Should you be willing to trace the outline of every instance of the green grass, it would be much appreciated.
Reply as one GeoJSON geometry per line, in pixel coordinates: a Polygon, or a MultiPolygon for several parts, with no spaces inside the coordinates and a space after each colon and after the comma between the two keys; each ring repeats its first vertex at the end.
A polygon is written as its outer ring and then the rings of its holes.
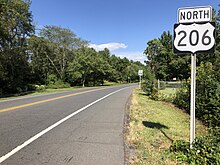
{"type": "Polygon", "coordinates": [[[68,91],[75,90],[80,88],[82,87],[71,87],[69,88],[52,89],[46,89],[43,91],[37,91],[31,94],[31,95],[38,94],[43,94],[50,93],[59,92],[68,91]]]}
{"type": "Polygon", "coordinates": [[[176,88],[166,88],[164,89],[159,91],[162,93],[166,95],[174,95],[178,89],[176,88]]]}
{"type": "Polygon", "coordinates": [[[170,96],[171,95],[175,95],[175,94],[180,87],[181,86],[181,82],[169,82],[166,84],[166,88],[162,90],[160,90],[160,92],[166,95],[170,96]]]}
{"type": "Polygon", "coordinates": [[[15,98],[23,96],[29,96],[41,94],[53,93],[58,92],[68,91],[80,89],[82,87],[70,87],[72,88],[68,88],[52,89],[46,89],[42,91],[33,91],[21,93],[9,95],[0,97],[0,100],[4,100],[10,98],[15,98]]]}
{"type": "MultiPolygon", "coordinates": [[[[4,100],[10,98],[14,98],[22,96],[28,96],[42,94],[52,93],[59,92],[69,91],[74,90],[81,89],[84,87],[80,86],[77,86],[68,88],[50,89],[46,89],[41,91],[33,91],[21,93],[9,95],[2,96],[1,95],[0,100],[4,100]]],[[[122,85],[126,83],[118,83],[105,81],[103,86],[113,86],[122,85]]],[[[86,88],[101,87],[99,86],[92,86],[90,87],[86,87],[86,88]]]]}
{"type": "MultiPolygon", "coordinates": [[[[129,133],[127,136],[127,141],[136,148],[136,156],[131,159],[130,164],[148,164],[152,165],[169,164],[176,164],[177,162],[172,159],[174,155],[168,151],[169,148],[173,141],[182,139],[189,140],[189,131],[190,129],[189,124],[190,120],[189,115],[185,113],[179,109],[173,106],[172,104],[158,101],[154,101],[148,98],[144,93],[137,89],[133,93],[131,109],[130,110],[130,116],[129,133]]],[[[199,136],[206,134],[206,128],[198,121],[196,121],[196,135],[199,136]]]]}

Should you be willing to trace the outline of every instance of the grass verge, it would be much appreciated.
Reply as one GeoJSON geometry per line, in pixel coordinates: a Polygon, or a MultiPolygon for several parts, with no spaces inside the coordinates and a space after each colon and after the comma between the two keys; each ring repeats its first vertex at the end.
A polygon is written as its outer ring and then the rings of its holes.
{"type": "Polygon", "coordinates": [[[53,89],[47,89],[40,91],[32,91],[20,93],[7,95],[4,95],[0,97],[0,100],[4,100],[10,98],[15,98],[23,96],[29,96],[41,94],[53,93],[57,92],[61,92],[75,90],[80,88],[82,87],[69,87],[71,88],[67,88],[53,89]]]}
{"type": "MultiPolygon", "coordinates": [[[[173,106],[172,104],[158,101],[154,101],[148,98],[141,90],[135,89],[133,92],[132,101],[130,109],[130,122],[128,126],[128,132],[126,137],[127,143],[131,146],[135,148],[135,155],[130,158],[129,160],[131,164],[148,164],[152,165],[169,164],[177,164],[173,155],[168,150],[173,141],[182,139],[189,140],[189,131],[190,127],[189,124],[190,120],[189,115],[185,113],[179,109],[173,106]]],[[[201,136],[207,134],[206,128],[198,121],[196,121],[196,136],[201,136]]]]}
{"type": "MultiPolygon", "coordinates": [[[[73,86],[75,87],[66,88],[62,88],[54,89],[48,88],[41,91],[32,91],[20,93],[14,94],[12,94],[0,96],[0,100],[4,100],[10,98],[16,98],[22,96],[28,96],[41,94],[54,93],[59,92],[70,91],[80,89],[81,89],[85,88],[81,86],[73,86]]],[[[107,82],[107,80],[103,86],[116,86],[125,84],[127,83],[123,83],[107,82]]],[[[86,88],[93,88],[102,87],[100,86],[87,86],[89,87],[84,87],[86,88]]]]}

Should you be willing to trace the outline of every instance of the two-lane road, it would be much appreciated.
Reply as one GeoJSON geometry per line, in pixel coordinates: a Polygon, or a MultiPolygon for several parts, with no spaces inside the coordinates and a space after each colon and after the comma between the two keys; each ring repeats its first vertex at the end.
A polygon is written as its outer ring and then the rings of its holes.
{"type": "Polygon", "coordinates": [[[124,164],[123,128],[124,112],[127,101],[131,93],[132,88],[136,87],[136,85],[124,85],[122,86],[94,88],[89,88],[72,91],[13,99],[4,101],[0,101],[0,163],[3,164],[54,164],[101,164],[124,164]]]}

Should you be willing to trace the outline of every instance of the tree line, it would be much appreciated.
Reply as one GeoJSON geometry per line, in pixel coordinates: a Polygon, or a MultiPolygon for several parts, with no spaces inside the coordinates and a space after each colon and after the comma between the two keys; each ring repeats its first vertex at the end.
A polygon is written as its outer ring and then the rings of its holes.
{"type": "Polygon", "coordinates": [[[104,81],[123,82],[139,81],[137,73],[139,69],[147,70],[141,62],[135,62],[126,58],[121,58],[111,54],[107,48],[101,51],[97,51],[92,48],[89,48],[89,42],[78,37],[74,32],[69,29],[58,26],[44,26],[37,35],[35,32],[35,27],[33,21],[33,16],[30,10],[31,0],[1,0],[0,3],[0,94],[15,93],[34,89],[34,84],[52,86],[60,85],[60,87],[63,87],[79,85],[103,85],[104,81]]]}

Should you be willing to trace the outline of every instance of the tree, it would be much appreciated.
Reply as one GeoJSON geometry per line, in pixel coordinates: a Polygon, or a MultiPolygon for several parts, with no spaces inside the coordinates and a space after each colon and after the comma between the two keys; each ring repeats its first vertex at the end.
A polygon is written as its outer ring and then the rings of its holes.
{"type": "Polygon", "coordinates": [[[103,82],[105,78],[105,80],[110,80],[113,76],[114,72],[114,68],[110,65],[110,59],[111,55],[110,51],[106,48],[102,51],[99,51],[98,54],[99,61],[101,74],[100,75],[103,82]]]}
{"type": "Polygon", "coordinates": [[[147,47],[144,52],[146,54],[148,61],[146,61],[147,64],[151,69],[155,75],[156,79],[169,80],[176,78],[181,80],[186,79],[186,81],[189,77],[190,69],[189,65],[190,63],[190,59],[185,55],[175,55],[173,54],[172,45],[172,36],[169,31],[167,32],[163,32],[163,33],[160,38],[151,40],[147,43],[147,47]]]}
{"type": "Polygon", "coordinates": [[[94,72],[94,66],[97,61],[96,62],[97,57],[97,53],[94,49],[90,48],[84,46],[76,50],[75,54],[74,52],[74,57],[72,61],[71,60],[69,64],[67,70],[68,80],[72,82],[69,83],[77,82],[75,81],[80,80],[80,82],[84,88],[86,82],[87,82],[90,77],[92,72],[94,72]]]}
{"type": "Polygon", "coordinates": [[[160,77],[165,80],[169,80],[173,78],[174,78],[172,74],[169,74],[172,72],[171,65],[171,61],[173,60],[174,56],[172,48],[172,36],[169,31],[167,32],[163,32],[163,34],[162,34],[160,39],[159,39],[161,43],[162,47],[160,49],[160,58],[161,56],[159,63],[160,61],[160,67],[162,71],[164,74],[164,75],[160,77]]]}
{"type": "Polygon", "coordinates": [[[34,31],[34,27],[32,23],[32,15],[29,9],[30,5],[30,1],[14,0],[1,0],[0,3],[0,62],[0,80],[1,88],[5,90],[2,92],[18,92],[25,89],[28,82],[29,72],[28,62],[27,45],[26,38],[31,35],[34,31]]]}
{"type": "Polygon", "coordinates": [[[55,58],[53,46],[51,45],[54,43],[51,43],[47,40],[41,37],[38,37],[34,35],[33,35],[28,39],[29,59],[30,60],[29,64],[31,68],[31,82],[34,83],[41,84],[45,84],[46,82],[47,77],[51,74],[55,74],[60,71],[56,71],[56,66],[53,65],[55,65],[53,62],[55,58]]]}
{"type": "Polygon", "coordinates": [[[120,71],[118,67],[119,67],[120,58],[114,55],[113,54],[110,58],[110,61],[109,62],[112,68],[110,80],[116,82],[121,81],[121,75],[120,71]]]}
{"type": "Polygon", "coordinates": [[[63,80],[65,79],[65,74],[67,66],[67,62],[70,57],[72,51],[88,43],[86,42],[88,41],[81,40],[80,38],[76,38],[76,34],[73,33],[70,29],[54,26],[46,26],[41,30],[40,35],[41,36],[46,39],[51,43],[53,43],[55,59],[51,59],[49,55],[47,57],[53,66],[57,73],[59,78],[63,80]]]}
{"type": "Polygon", "coordinates": [[[158,58],[160,51],[160,47],[162,46],[159,39],[154,39],[147,42],[147,47],[144,52],[144,53],[147,57],[147,65],[149,65],[149,66],[154,74],[155,74],[156,78],[159,78],[159,67],[158,58]]]}

